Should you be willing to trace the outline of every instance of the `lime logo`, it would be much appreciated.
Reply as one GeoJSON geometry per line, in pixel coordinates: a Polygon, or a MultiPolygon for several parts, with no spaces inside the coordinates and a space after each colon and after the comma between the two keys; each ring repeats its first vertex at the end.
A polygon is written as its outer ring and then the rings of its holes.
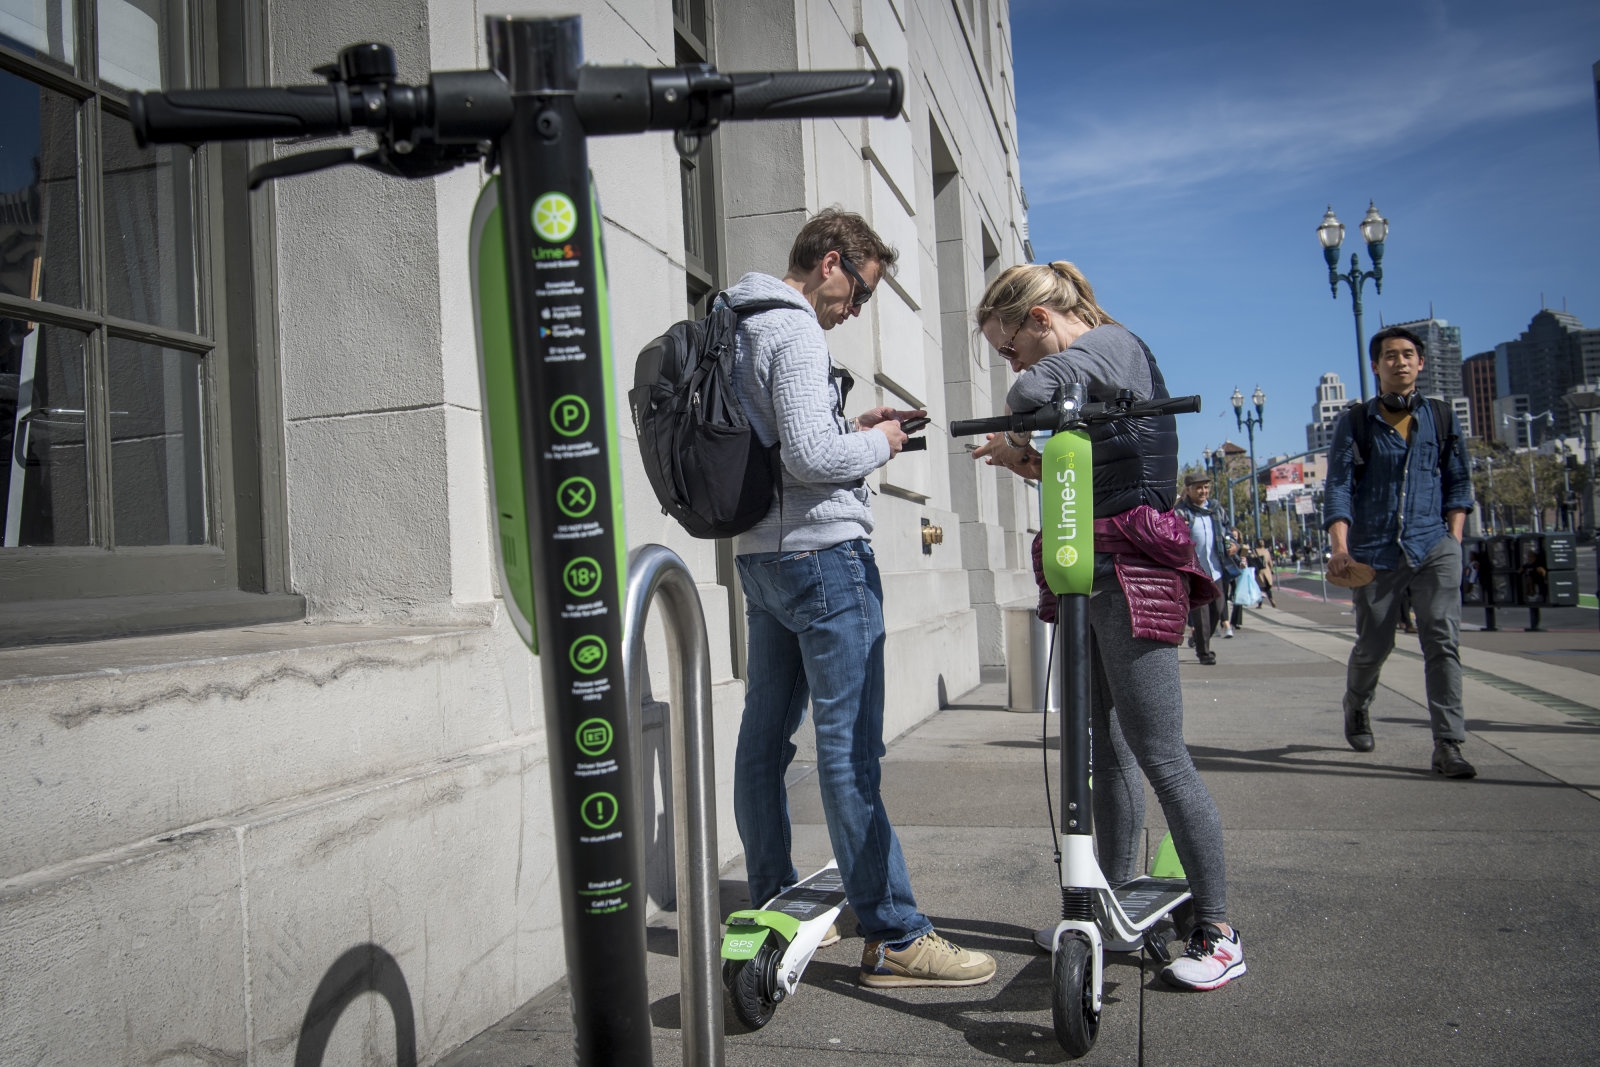
{"type": "Polygon", "coordinates": [[[602,830],[608,827],[614,822],[619,810],[617,800],[611,793],[599,792],[585,798],[580,805],[580,817],[587,826],[595,830],[602,830]]]}
{"type": "Polygon", "coordinates": [[[576,743],[583,754],[593,757],[601,755],[609,749],[614,739],[614,734],[611,725],[603,719],[591,718],[580,724],[576,734],[576,743]]]}
{"type": "Polygon", "coordinates": [[[571,518],[580,518],[588,514],[593,510],[596,500],[596,491],[593,483],[587,478],[576,476],[561,482],[557,490],[557,504],[562,513],[571,518]]]}
{"type": "Polygon", "coordinates": [[[569,651],[569,661],[575,670],[587,675],[594,674],[603,668],[607,659],[607,646],[601,638],[590,635],[581,637],[572,644],[569,651]]]}
{"type": "Polygon", "coordinates": [[[1078,553],[1074,546],[1068,545],[1064,545],[1056,552],[1056,560],[1059,565],[1065,567],[1071,567],[1078,561],[1078,553]]]}
{"type": "Polygon", "coordinates": [[[602,579],[602,571],[597,561],[589,557],[580,557],[570,562],[563,570],[563,582],[568,592],[575,597],[586,598],[594,596],[599,590],[602,579]]]}
{"type": "Polygon", "coordinates": [[[574,437],[582,433],[589,426],[590,412],[587,403],[578,395],[566,395],[557,399],[550,408],[550,417],[552,425],[556,432],[566,437],[574,437]]]}
{"type": "Polygon", "coordinates": [[[532,222],[535,232],[547,242],[560,243],[570,238],[577,228],[577,213],[572,200],[562,193],[550,192],[541,196],[535,201],[532,211],[532,222]]]}

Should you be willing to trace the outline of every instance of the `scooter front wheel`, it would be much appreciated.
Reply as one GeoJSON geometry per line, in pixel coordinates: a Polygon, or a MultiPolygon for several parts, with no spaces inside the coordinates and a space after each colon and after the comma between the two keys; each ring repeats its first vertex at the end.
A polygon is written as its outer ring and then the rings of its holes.
{"type": "Polygon", "coordinates": [[[1093,1046],[1098,1034],[1099,1014],[1094,1008],[1093,965],[1091,945],[1079,938],[1065,935],[1061,938],[1053,960],[1052,993],[1053,1017],[1057,1041],[1070,1057],[1078,1058],[1088,1053],[1093,1046]]]}
{"type": "Polygon", "coordinates": [[[724,965],[724,982],[728,989],[733,1013],[749,1029],[760,1029],[770,1021],[779,998],[778,993],[777,967],[781,954],[773,945],[771,936],[762,944],[753,958],[746,960],[727,960],[724,965]]]}

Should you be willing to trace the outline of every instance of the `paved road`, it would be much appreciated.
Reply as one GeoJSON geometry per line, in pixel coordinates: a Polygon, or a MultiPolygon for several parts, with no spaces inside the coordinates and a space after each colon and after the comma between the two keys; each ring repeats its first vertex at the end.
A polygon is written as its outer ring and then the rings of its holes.
{"type": "MultiPolygon", "coordinates": [[[[1466,684],[1470,735],[1465,750],[1481,771],[1475,781],[1446,781],[1431,774],[1420,655],[1402,646],[1388,664],[1374,709],[1377,750],[1361,756],[1343,744],[1339,703],[1351,634],[1337,607],[1295,597],[1277,611],[1251,612],[1239,638],[1219,643],[1220,664],[1207,668],[1181,649],[1187,739],[1227,827],[1230,917],[1244,933],[1249,974],[1215,994],[1181,994],[1163,985],[1153,964],[1128,956],[1108,959],[1108,998],[1098,1043],[1084,1064],[1151,1065],[1566,1065],[1595,1063],[1600,1021],[1600,969],[1593,964],[1600,914],[1600,687],[1569,658],[1473,648],[1466,684]]],[[[1002,687],[984,686],[893,742],[882,769],[886,802],[902,839],[920,905],[954,940],[995,954],[1000,968],[993,983],[972,989],[871,991],[854,984],[862,941],[854,936],[818,954],[797,994],[765,1029],[747,1034],[730,1022],[725,1054],[729,1065],[852,1067],[1064,1062],[1051,1027],[1048,958],[1032,948],[1031,930],[1053,921],[1058,900],[1041,784],[1040,715],[1007,711],[1002,687]]],[[[559,983],[446,1059],[448,1067],[508,1067],[572,1061],[565,989],[559,983]]],[[[649,966],[657,1064],[679,1063],[674,915],[652,918],[649,966]]],[[[809,870],[830,855],[814,775],[801,774],[790,789],[798,864],[809,870]]],[[[744,905],[738,862],[723,872],[724,907],[744,905]]],[[[1164,829],[1153,801],[1148,811],[1153,841],[1164,829]]],[[[1574,636],[1527,635],[1560,643],[1574,636]]]]}

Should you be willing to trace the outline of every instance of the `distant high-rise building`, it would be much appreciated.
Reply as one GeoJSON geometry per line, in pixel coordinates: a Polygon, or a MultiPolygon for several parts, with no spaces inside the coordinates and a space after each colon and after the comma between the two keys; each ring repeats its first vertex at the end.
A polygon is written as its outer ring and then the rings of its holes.
{"type": "Polygon", "coordinates": [[[1462,353],[1460,327],[1451,325],[1446,321],[1432,317],[1430,308],[1430,318],[1390,324],[1406,328],[1417,334],[1424,342],[1424,364],[1417,383],[1417,388],[1423,395],[1452,399],[1465,395],[1462,386],[1462,353]]]}
{"type": "Polygon", "coordinates": [[[1462,363],[1463,388],[1470,405],[1472,435],[1491,442],[1496,440],[1493,410],[1493,403],[1496,396],[1495,385],[1495,351],[1486,351],[1465,359],[1462,363]]]}
{"type": "Polygon", "coordinates": [[[1317,398],[1312,409],[1313,421],[1306,426],[1307,449],[1312,452],[1329,448],[1334,423],[1347,406],[1345,388],[1339,376],[1330,372],[1322,375],[1317,388],[1317,398]]]}
{"type": "Polygon", "coordinates": [[[1561,397],[1575,385],[1600,383],[1600,330],[1584,328],[1582,321],[1567,312],[1543,309],[1532,318],[1529,326],[1518,339],[1495,346],[1495,395],[1500,398],[1516,395],[1526,395],[1527,411],[1537,415],[1549,410],[1556,420],[1553,429],[1545,429],[1543,421],[1533,425],[1533,444],[1537,444],[1547,436],[1576,436],[1580,431],[1578,419],[1561,397]]]}

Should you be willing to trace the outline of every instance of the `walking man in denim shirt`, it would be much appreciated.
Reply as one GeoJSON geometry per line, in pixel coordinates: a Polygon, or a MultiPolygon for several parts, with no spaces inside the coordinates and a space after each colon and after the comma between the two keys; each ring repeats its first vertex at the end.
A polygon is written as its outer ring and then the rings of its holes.
{"type": "Polygon", "coordinates": [[[826,208],[806,223],[794,241],[785,277],[748,273],[725,294],[734,308],[761,301],[788,305],[743,317],[737,334],[733,382],[740,404],[763,445],[780,444],[782,486],[767,517],[735,540],[735,561],[747,603],[748,681],[735,758],[734,805],[752,903],[758,906],[799,880],[793,864],[785,777],[797,749],[792,740],[810,704],[816,736],[818,778],[829,836],[847,896],[865,943],[858,982],[872,987],[973,985],[988,981],[996,968],[990,955],[958,948],[938,935],[916,905],[903,853],[880,796],[885,686],[882,587],[870,540],[874,524],[864,477],[891,460],[907,440],[901,421],[927,413],[876,406],[848,421],[843,412],[849,376],[833,370],[824,333],[858,315],[897,256],[856,214],[826,208]]]}
{"type": "Polygon", "coordinates": [[[1352,590],[1358,639],[1349,659],[1343,709],[1346,740],[1359,753],[1376,747],[1368,714],[1383,664],[1392,650],[1403,591],[1410,591],[1425,662],[1425,683],[1434,742],[1432,770],[1451,778],[1474,778],[1476,770],[1459,752],[1465,736],[1459,649],[1462,527],[1473,500],[1469,473],[1453,415],[1438,426],[1438,410],[1415,390],[1417,377],[1424,364],[1424,344],[1416,334],[1397,326],[1374,334],[1368,350],[1381,395],[1343,414],[1334,430],[1325,489],[1325,522],[1332,551],[1327,574],[1335,579],[1350,576],[1356,562],[1373,568],[1373,580],[1352,590]],[[1354,427],[1364,410],[1366,434],[1356,434],[1354,427]]]}

